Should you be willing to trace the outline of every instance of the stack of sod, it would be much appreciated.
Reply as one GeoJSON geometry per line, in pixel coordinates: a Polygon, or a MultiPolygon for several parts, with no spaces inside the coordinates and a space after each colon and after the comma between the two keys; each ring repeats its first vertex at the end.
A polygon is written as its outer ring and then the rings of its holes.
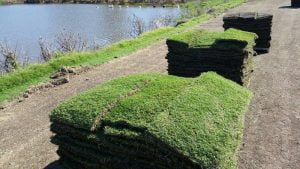
{"type": "Polygon", "coordinates": [[[300,1],[298,0],[291,0],[291,6],[294,7],[300,7],[300,1]]]}
{"type": "Polygon", "coordinates": [[[187,78],[165,75],[153,74],[133,75],[116,79],[78,96],[62,104],[51,113],[51,131],[56,134],[51,141],[59,146],[58,153],[61,157],[60,161],[66,168],[111,169],[188,169],[211,168],[235,169],[237,165],[236,154],[242,138],[244,115],[251,97],[251,92],[241,86],[214,73],[208,72],[197,78],[187,78]]]}
{"type": "Polygon", "coordinates": [[[258,13],[237,13],[235,14],[228,14],[223,17],[224,24],[223,26],[225,30],[231,28],[239,29],[242,30],[255,33],[258,35],[258,40],[257,38],[256,43],[255,50],[260,51],[264,51],[268,52],[269,48],[270,48],[271,34],[272,20],[273,16],[268,14],[258,13]]]}
{"type": "Polygon", "coordinates": [[[244,84],[248,82],[250,72],[252,71],[252,60],[254,52],[253,47],[255,44],[256,34],[233,29],[230,29],[224,32],[207,32],[199,30],[181,33],[167,40],[167,42],[169,53],[167,54],[168,64],[168,74],[186,77],[195,77],[200,75],[202,72],[213,71],[240,84],[244,84]]]}

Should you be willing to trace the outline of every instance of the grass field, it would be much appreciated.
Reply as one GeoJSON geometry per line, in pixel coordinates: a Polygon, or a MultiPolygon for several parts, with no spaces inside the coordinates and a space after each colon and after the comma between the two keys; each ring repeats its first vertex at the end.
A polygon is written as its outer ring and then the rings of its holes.
{"type": "Polygon", "coordinates": [[[32,85],[36,85],[40,82],[46,81],[49,79],[49,75],[57,70],[63,66],[75,66],[86,65],[93,66],[102,64],[110,60],[124,56],[135,52],[140,49],[144,48],[156,42],[167,38],[179,32],[181,32],[205,21],[222,12],[227,9],[232,8],[244,2],[246,0],[212,0],[203,2],[202,7],[205,8],[209,8],[213,7],[215,9],[213,13],[208,14],[204,14],[200,16],[192,18],[188,22],[181,25],[177,27],[171,27],[163,28],[146,33],[137,38],[129,40],[125,40],[114,44],[99,51],[77,53],[73,53],[62,55],[57,56],[57,58],[53,59],[49,62],[42,64],[37,64],[31,65],[25,68],[20,69],[8,74],[4,75],[0,77],[0,103],[4,101],[13,99],[23,92],[32,85]]]}
{"type": "Polygon", "coordinates": [[[79,149],[88,159],[99,158],[98,162],[80,160],[81,153],[68,156],[77,163],[87,165],[94,165],[103,161],[104,165],[121,163],[124,168],[130,168],[130,163],[122,157],[135,159],[141,166],[145,163],[152,165],[168,164],[170,168],[178,167],[182,165],[186,168],[206,168],[235,169],[237,165],[236,154],[242,139],[244,115],[252,95],[248,90],[214,73],[205,73],[197,78],[186,78],[157,74],[135,75],[119,78],[80,95],[62,104],[51,113],[52,131],[57,134],[54,138],[54,142],[59,145],[61,150],[75,151],[79,149]],[[143,160],[134,155],[149,151],[150,155],[144,154],[143,160]],[[171,153],[167,156],[163,156],[164,151],[171,153]],[[149,161],[145,160],[150,156],[154,159],[149,161]],[[118,139],[116,146],[112,143],[118,139]],[[183,160],[176,161],[175,157],[183,160]],[[106,154],[112,153],[112,156],[106,154]]]}

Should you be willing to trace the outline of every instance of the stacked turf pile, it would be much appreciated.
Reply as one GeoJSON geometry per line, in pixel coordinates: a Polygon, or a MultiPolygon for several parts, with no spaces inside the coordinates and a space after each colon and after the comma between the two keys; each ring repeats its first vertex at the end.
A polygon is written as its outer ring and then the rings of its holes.
{"type": "Polygon", "coordinates": [[[294,7],[300,7],[300,1],[298,0],[291,0],[291,6],[294,7]]]}
{"type": "Polygon", "coordinates": [[[230,29],[224,32],[207,32],[199,30],[189,32],[185,32],[168,39],[167,42],[169,52],[167,56],[168,62],[168,74],[186,77],[195,77],[200,75],[201,73],[209,71],[214,71],[223,76],[241,84],[248,83],[249,75],[252,69],[251,65],[254,52],[253,51],[253,47],[255,43],[256,34],[233,29],[230,29]]]}
{"type": "Polygon", "coordinates": [[[268,14],[259,13],[255,13],[251,12],[253,13],[244,13],[228,14],[223,17],[224,24],[223,26],[225,30],[230,29],[228,28],[233,28],[242,30],[255,33],[260,37],[256,40],[256,43],[255,50],[260,51],[264,51],[268,52],[269,47],[270,49],[271,34],[272,20],[273,16],[268,14]]]}
{"type": "Polygon", "coordinates": [[[54,110],[50,116],[52,124],[51,129],[55,134],[51,141],[59,146],[58,153],[64,166],[69,168],[126,169],[188,169],[211,168],[234,169],[237,164],[236,154],[242,137],[244,114],[247,108],[251,94],[248,90],[214,73],[205,73],[200,78],[185,78],[166,75],[151,74],[145,75],[133,75],[114,80],[95,88],[64,103],[54,110]]]}

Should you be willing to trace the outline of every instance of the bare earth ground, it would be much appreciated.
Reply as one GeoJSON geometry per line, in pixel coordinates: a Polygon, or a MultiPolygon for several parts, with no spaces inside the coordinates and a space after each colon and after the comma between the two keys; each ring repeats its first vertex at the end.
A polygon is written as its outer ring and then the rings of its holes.
{"type": "MultiPolygon", "coordinates": [[[[300,9],[295,9],[289,8],[290,2],[282,0],[256,0],[230,11],[230,12],[249,11],[267,12],[274,15],[272,39],[272,46],[269,54],[260,55],[255,58],[254,67],[250,88],[255,94],[245,120],[244,142],[239,155],[239,168],[244,169],[300,169],[300,30],[300,9]]],[[[220,28],[222,24],[222,17],[214,19],[199,27],[216,30],[220,28]]]]}
{"type": "MultiPolygon", "coordinates": [[[[272,47],[269,54],[260,55],[255,58],[255,67],[250,88],[255,94],[246,117],[244,143],[239,155],[240,169],[300,169],[300,30],[300,9],[293,9],[283,6],[288,6],[289,2],[282,0],[256,0],[250,2],[228,12],[236,12],[253,11],[268,12],[274,14],[273,34],[272,47]]],[[[0,169],[13,169],[20,168],[25,169],[52,168],[56,168],[50,164],[59,158],[55,153],[56,147],[50,143],[49,119],[47,114],[61,102],[108,80],[127,74],[146,72],[166,72],[167,64],[165,57],[167,52],[167,48],[164,41],[156,44],[129,56],[114,60],[75,77],[67,84],[60,86],[35,94],[23,102],[17,104],[0,111],[0,169]]],[[[212,30],[221,30],[222,21],[220,16],[206,23],[200,27],[212,30]]]]}

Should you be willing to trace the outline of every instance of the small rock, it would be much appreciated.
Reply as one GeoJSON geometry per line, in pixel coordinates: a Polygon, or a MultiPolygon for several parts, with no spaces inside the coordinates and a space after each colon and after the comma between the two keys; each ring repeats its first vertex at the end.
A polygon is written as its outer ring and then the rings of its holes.
{"type": "Polygon", "coordinates": [[[64,73],[68,73],[68,68],[66,67],[62,67],[61,69],[60,67],[60,72],[64,73]]]}
{"type": "Polygon", "coordinates": [[[206,13],[210,14],[215,12],[215,9],[213,8],[211,8],[207,10],[206,13]]]}
{"type": "Polygon", "coordinates": [[[45,88],[45,84],[39,84],[41,85],[37,86],[38,91],[39,90],[43,90],[45,88]]]}
{"type": "Polygon", "coordinates": [[[29,94],[28,93],[24,93],[23,96],[25,98],[29,98],[29,94]]]}
{"type": "Polygon", "coordinates": [[[52,79],[56,79],[67,74],[68,73],[62,72],[58,71],[60,72],[56,72],[49,77],[52,79]]]}
{"type": "Polygon", "coordinates": [[[18,100],[18,102],[23,102],[24,100],[23,96],[22,98],[21,96],[18,100]]]}
{"type": "Polygon", "coordinates": [[[76,68],[72,67],[62,67],[60,70],[60,72],[65,73],[76,73],[76,68]]]}
{"type": "Polygon", "coordinates": [[[87,81],[90,79],[88,78],[84,79],[87,81]]]}
{"type": "Polygon", "coordinates": [[[176,27],[189,21],[190,20],[185,19],[183,20],[181,20],[176,23],[175,27],[176,27]]]}
{"type": "Polygon", "coordinates": [[[75,68],[68,68],[68,73],[71,73],[76,74],[77,72],[75,68]]]}
{"type": "Polygon", "coordinates": [[[32,94],[33,93],[31,89],[27,89],[25,92],[25,93],[30,94],[32,94]]]}
{"type": "Polygon", "coordinates": [[[5,105],[0,105],[0,110],[2,110],[6,108],[5,105]]]}
{"type": "Polygon", "coordinates": [[[53,86],[54,85],[50,83],[46,83],[48,84],[45,84],[45,88],[52,88],[53,86]]]}
{"type": "Polygon", "coordinates": [[[3,109],[7,108],[8,106],[9,108],[9,102],[5,101],[1,103],[0,104],[0,110],[3,109]]]}
{"type": "Polygon", "coordinates": [[[52,86],[53,85],[57,85],[56,86],[64,84],[69,82],[69,78],[68,77],[65,77],[51,81],[52,86]]]}
{"type": "Polygon", "coordinates": [[[60,77],[65,76],[69,74],[75,74],[77,73],[77,69],[73,67],[64,67],[60,68],[57,72],[53,73],[50,77],[52,79],[56,79],[60,77]]]}

